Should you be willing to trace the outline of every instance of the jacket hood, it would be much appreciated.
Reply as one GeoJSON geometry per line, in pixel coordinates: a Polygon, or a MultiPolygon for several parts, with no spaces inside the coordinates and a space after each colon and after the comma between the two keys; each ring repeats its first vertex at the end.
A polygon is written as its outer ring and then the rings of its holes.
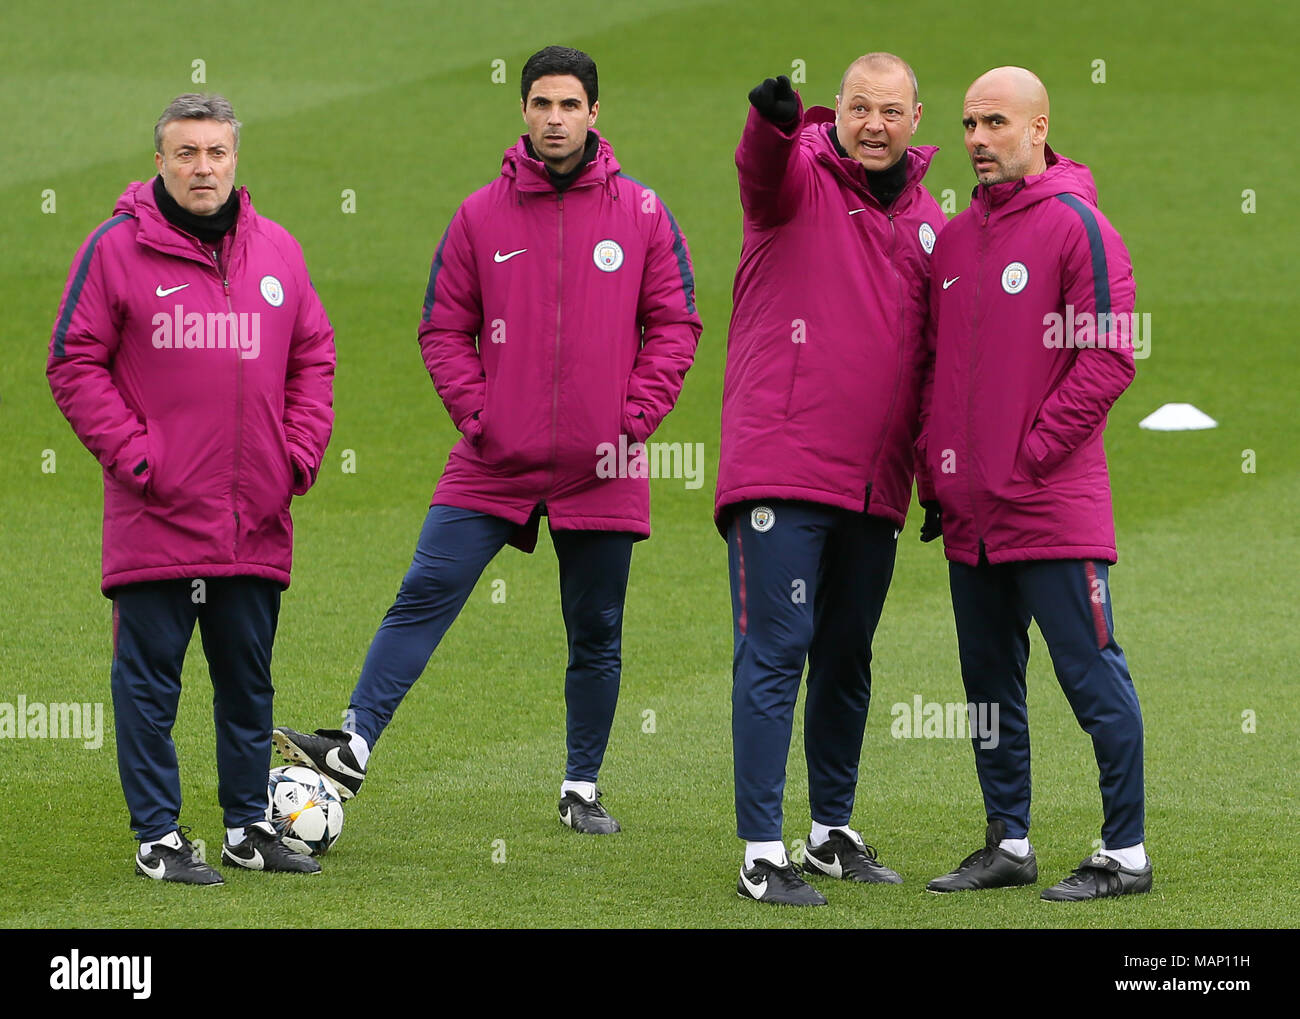
{"type": "MultiPolygon", "coordinates": [[[[114,215],[126,214],[135,218],[139,223],[138,238],[156,249],[185,257],[197,257],[206,263],[210,260],[199,252],[197,239],[170,223],[159,210],[153,194],[153,178],[147,181],[131,183],[118,198],[114,208],[114,215]]],[[[239,212],[233,232],[237,243],[241,245],[256,214],[251,203],[251,198],[246,188],[237,188],[239,198],[239,212]]]]}
{"type": "Polygon", "coordinates": [[[995,209],[1006,212],[1020,209],[1060,194],[1074,194],[1096,208],[1098,204],[1097,190],[1089,168],[1085,165],[1057,154],[1049,146],[1045,146],[1046,168],[1043,173],[1027,176],[1020,180],[990,185],[977,185],[972,193],[972,205],[979,207],[986,215],[995,209]]]}
{"type": "MultiPolygon", "coordinates": [[[[835,115],[833,110],[819,105],[806,109],[801,125],[805,136],[811,140],[819,160],[832,167],[840,178],[856,188],[869,192],[864,167],[854,159],[841,156],[823,125],[834,125],[835,115]]],[[[936,146],[916,146],[907,148],[905,156],[908,160],[907,179],[904,191],[910,190],[924,178],[935,155],[940,149],[936,146]]]]}
{"type": "MultiPolygon", "coordinates": [[[[528,153],[528,135],[521,135],[515,144],[504,151],[501,175],[513,180],[521,191],[554,191],[555,187],[543,161],[528,153]]],[[[614,155],[612,145],[592,128],[588,133],[595,134],[599,142],[596,155],[569,188],[606,183],[619,172],[620,166],[614,155]]]]}

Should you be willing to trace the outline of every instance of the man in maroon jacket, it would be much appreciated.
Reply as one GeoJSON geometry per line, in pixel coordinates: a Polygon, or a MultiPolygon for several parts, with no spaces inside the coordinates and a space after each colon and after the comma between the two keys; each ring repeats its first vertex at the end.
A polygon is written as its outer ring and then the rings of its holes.
{"type": "Polygon", "coordinates": [[[426,367],[462,439],[454,446],[433,497],[410,569],[370,648],[341,730],[275,730],[280,752],[323,770],[349,798],[361,787],[370,752],[465,602],[486,565],[508,543],[532,552],[545,513],[559,563],[562,612],[570,646],[565,683],[568,752],[558,808],[561,821],[582,834],[612,834],[620,828],[601,803],[597,782],[617,704],[621,666],[621,628],[633,543],[649,535],[649,490],[642,445],[674,405],[700,334],[689,253],[676,221],[654,191],[622,174],[611,145],[593,130],[599,110],[596,63],[580,50],[551,46],[527,60],[521,76],[521,109],[529,132],[507,151],[499,177],[467,198],[452,218],[434,257],[418,333],[426,367]],[[641,465],[610,471],[611,449],[624,450],[641,465]]]}
{"type": "Polygon", "coordinates": [[[912,69],[892,53],[870,53],[854,61],[844,74],[834,111],[816,106],[806,111],[787,78],[768,79],[750,92],[751,107],[736,154],[744,232],[728,341],[715,521],[728,542],[733,615],[733,734],[737,835],[746,842],[737,893],[770,904],[825,905],[826,899],[799,876],[784,845],[782,801],[795,704],[806,661],[808,669],[804,738],[811,820],[803,870],[812,875],[870,883],[902,882],[852,826],[859,762],[871,691],[871,644],[892,576],[897,538],[910,502],[930,252],[945,217],[922,182],[936,149],[909,146],[922,112],[912,69]]]}
{"type": "Polygon", "coordinates": [[[156,178],[127,187],[111,218],[92,233],[74,259],[53,331],[47,373],[55,400],[78,436],[104,468],[103,592],[113,599],[112,689],[119,771],[139,849],[136,872],[154,879],[204,885],[222,883],[220,873],[196,856],[179,821],[182,788],[172,732],[180,694],[182,665],[197,624],[213,684],[218,790],[227,829],[222,861],[249,870],[319,872],[318,862],[285,847],[265,818],[274,688],[269,670],[282,590],[289,584],[292,552],[291,496],[305,494],[315,480],[332,428],[333,331],[308,276],[300,247],[285,229],[255,213],[247,191],[234,187],[240,125],[224,97],[187,94],[173,100],[154,127],[156,178]]]}
{"type": "Polygon", "coordinates": [[[1102,439],[1107,412],[1134,375],[1132,316],[1135,291],[1129,256],[1118,234],[1097,208],[1096,190],[1087,167],[1055,154],[1047,145],[1048,95],[1037,77],[1021,67],[990,70],[968,89],[963,112],[966,146],[979,182],[970,207],[949,224],[936,245],[930,291],[934,365],[923,399],[919,495],[929,510],[922,540],[932,540],[942,530],[949,567],[963,682],[973,712],[987,704],[999,722],[991,738],[972,738],[987,820],[985,845],[927,888],[938,893],[1029,884],[1037,880],[1036,858],[1029,842],[1030,764],[1026,692],[1029,622],[1035,619],[1047,643],[1059,682],[1094,747],[1103,801],[1102,848],[1041,897],[1060,902],[1144,892],[1151,888],[1151,864],[1144,851],[1143,732],[1140,708],[1123,652],[1115,641],[1107,569],[1116,559],[1109,481],[1102,439]]]}

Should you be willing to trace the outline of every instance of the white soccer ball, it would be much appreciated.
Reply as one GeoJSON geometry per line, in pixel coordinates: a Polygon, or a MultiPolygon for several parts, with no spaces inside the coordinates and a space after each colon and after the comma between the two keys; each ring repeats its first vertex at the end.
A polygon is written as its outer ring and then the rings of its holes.
{"type": "Polygon", "coordinates": [[[337,792],[329,780],[311,768],[294,765],[272,769],[269,774],[267,819],[287,846],[295,851],[314,856],[324,855],[337,839],[343,827],[343,808],[337,792]]]}

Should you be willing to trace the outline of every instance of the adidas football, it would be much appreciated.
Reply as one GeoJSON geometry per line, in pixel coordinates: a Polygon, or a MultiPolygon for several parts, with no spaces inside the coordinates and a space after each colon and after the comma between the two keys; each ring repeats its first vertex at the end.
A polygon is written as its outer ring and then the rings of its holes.
{"type": "Polygon", "coordinates": [[[337,839],[343,826],[343,811],[340,799],[329,780],[310,768],[295,765],[274,768],[269,773],[267,819],[287,846],[295,851],[314,856],[324,855],[337,839]]]}

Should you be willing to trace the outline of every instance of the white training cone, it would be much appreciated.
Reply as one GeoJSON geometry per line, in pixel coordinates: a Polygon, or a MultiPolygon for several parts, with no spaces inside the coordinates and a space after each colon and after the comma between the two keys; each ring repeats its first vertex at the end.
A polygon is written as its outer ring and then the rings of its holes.
{"type": "Polygon", "coordinates": [[[1201,430],[1217,427],[1217,422],[1199,409],[1189,403],[1167,403],[1139,422],[1139,427],[1150,430],[1165,431],[1201,430]]]}

